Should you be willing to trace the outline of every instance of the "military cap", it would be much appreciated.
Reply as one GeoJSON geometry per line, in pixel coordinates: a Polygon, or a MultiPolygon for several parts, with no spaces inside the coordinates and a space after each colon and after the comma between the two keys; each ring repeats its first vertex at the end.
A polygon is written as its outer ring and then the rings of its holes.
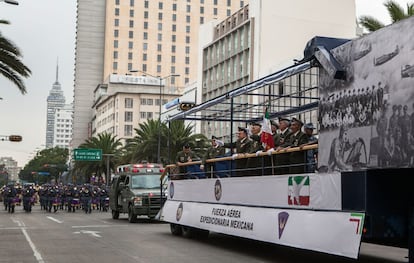
{"type": "Polygon", "coordinates": [[[250,125],[255,126],[260,126],[261,128],[262,124],[260,122],[254,121],[255,122],[251,122],[250,125]]]}
{"type": "Polygon", "coordinates": [[[190,148],[190,144],[189,143],[185,143],[183,147],[186,148],[190,148]]]}
{"type": "Polygon", "coordinates": [[[238,127],[238,131],[241,132],[243,131],[244,132],[247,134],[248,134],[248,130],[246,128],[242,127],[238,127]]]}
{"type": "Polygon", "coordinates": [[[283,121],[287,121],[289,122],[291,121],[287,118],[283,117],[279,117],[279,122],[283,121]]]}
{"type": "Polygon", "coordinates": [[[307,129],[312,129],[312,130],[316,128],[313,126],[313,123],[308,123],[304,125],[304,128],[307,129]]]}
{"type": "Polygon", "coordinates": [[[294,117],[293,119],[292,117],[292,122],[298,122],[296,123],[300,124],[300,126],[303,126],[303,122],[300,120],[294,117]]]}

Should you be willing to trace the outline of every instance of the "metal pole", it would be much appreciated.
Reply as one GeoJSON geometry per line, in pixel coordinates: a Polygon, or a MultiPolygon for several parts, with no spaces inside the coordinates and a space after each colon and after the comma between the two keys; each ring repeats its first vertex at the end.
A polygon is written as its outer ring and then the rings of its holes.
{"type": "Polygon", "coordinates": [[[162,78],[159,78],[159,110],[158,127],[158,140],[157,157],[157,163],[161,163],[160,156],[161,138],[161,113],[162,107],[161,109],[162,91],[162,78]]]}
{"type": "Polygon", "coordinates": [[[106,166],[107,170],[106,177],[107,177],[106,180],[106,184],[108,187],[109,183],[110,175],[109,176],[110,170],[110,160],[109,162],[110,158],[110,155],[107,155],[107,160],[106,164],[107,168],[106,166]]]}

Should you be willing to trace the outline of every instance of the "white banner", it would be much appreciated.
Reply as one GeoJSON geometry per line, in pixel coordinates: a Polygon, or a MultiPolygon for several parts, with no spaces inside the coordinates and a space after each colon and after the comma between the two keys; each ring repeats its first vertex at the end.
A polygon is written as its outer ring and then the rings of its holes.
{"type": "Polygon", "coordinates": [[[337,211],[321,211],[282,209],[256,207],[236,206],[167,200],[163,208],[161,219],[167,222],[184,225],[247,238],[311,250],[354,258],[358,257],[364,218],[364,213],[356,213],[337,211]]]}
{"type": "Polygon", "coordinates": [[[174,180],[169,182],[168,197],[170,200],[183,201],[197,201],[213,203],[250,205],[255,206],[287,207],[291,208],[341,210],[341,176],[339,173],[319,174],[312,173],[313,174],[267,176],[205,179],[185,180],[174,180]]]}

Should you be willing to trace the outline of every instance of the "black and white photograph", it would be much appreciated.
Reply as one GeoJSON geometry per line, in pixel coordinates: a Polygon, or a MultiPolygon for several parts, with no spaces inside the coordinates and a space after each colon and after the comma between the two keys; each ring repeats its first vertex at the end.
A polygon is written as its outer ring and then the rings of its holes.
{"type": "Polygon", "coordinates": [[[346,76],[344,80],[335,80],[321,69],[319,116],[320,128],[320,147],[327,150],[319,152],[319,171],[350,171],[371,168],[414,167],[414,88],[414,67],[411,59],[414,54],[413,32],[407,21],[402,21],[393,28],[389,28],[372,33],[355,41],[349,42],[331,51],[334,56],[346,70],[346,76]]]}

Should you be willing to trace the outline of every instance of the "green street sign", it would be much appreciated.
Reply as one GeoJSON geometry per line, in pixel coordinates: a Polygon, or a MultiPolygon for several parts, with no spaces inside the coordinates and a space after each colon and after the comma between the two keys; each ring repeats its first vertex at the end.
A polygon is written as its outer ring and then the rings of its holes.
{"type": "Polygon", "coordinates": [[[80,148],[76,148],[78,149],[74,149],[74,160],[77,161],[101,161],[102,159],[102,149],[92,149],[80,148]]]}

